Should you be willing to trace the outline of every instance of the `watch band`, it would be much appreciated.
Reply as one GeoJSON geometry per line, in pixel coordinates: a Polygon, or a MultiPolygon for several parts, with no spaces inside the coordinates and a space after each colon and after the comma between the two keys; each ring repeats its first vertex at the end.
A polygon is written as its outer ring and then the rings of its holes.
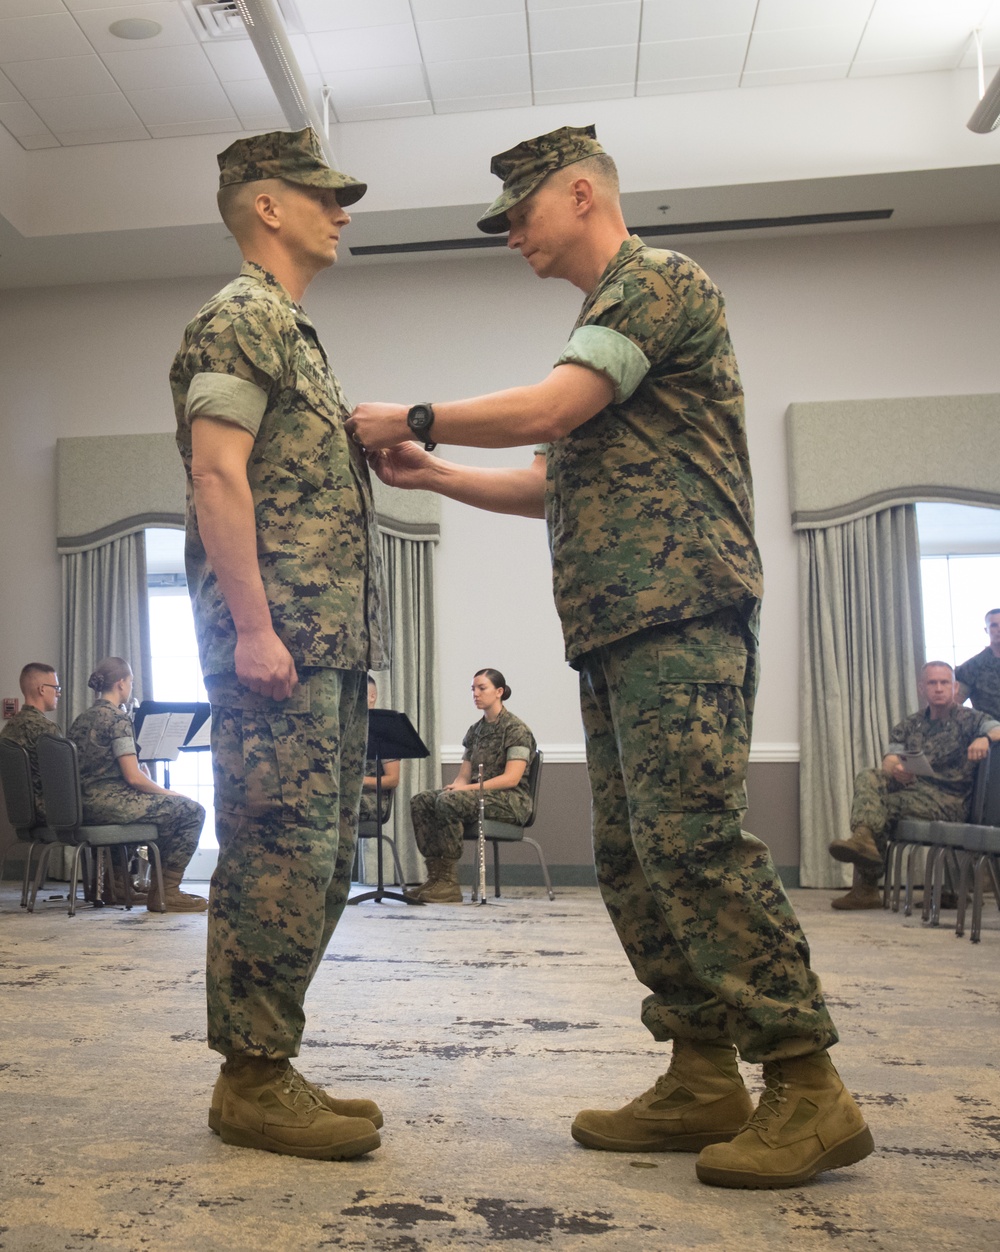
{"type": "Polygon", "coordinates": [[[437,443],[429,437],[435,418],[432,403],[426,402],[413,405],[409,410],[407,416],[407,424],[412,433],[423,442],[425,450],[429,452],[436,448],[437,443]]]}

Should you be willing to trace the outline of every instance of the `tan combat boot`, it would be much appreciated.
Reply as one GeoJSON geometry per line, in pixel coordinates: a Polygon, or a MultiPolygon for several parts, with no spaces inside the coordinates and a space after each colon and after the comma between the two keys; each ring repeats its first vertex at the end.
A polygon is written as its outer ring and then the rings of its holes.
{"type": "MultiPolygon", "coordinates": [[[[327,1109],[341,1117],[366,1119],[378,1130],[383,1124],[383,1116],[377,1104],[372,1100],[360,1098],[354,1099],[338,1099],[330,1095],[322,1088],[310,1082],[303,1075],[297,1074],[302,1083],[327,1109]]],[[[216,1134],[220,1133],[223,1099],[227,1083],[226,1071],[224,1066],[219,1074],[214,1087],[208,1117],[209,1128],[216,1134]]],[[[293,1068],[289,1062],[284,1062],[289,1068],[293,1068]]]]}
{"type": "Polygon", "coordinates": [[[727,1041],[700,1042],[675,1039],[670,1067],[652,1088],[618,1111],[584,1110],[577,1115],[570,1130],[574,1139],[588,1148],[626,1152],[699,1151],[708,1145],[731,1139],[749,1119],[754,1109],[739,1071],[734,1047],[727,1041]]]}
{"type": "Polygon", "coordinates": [[[373,1123],[364,1118],[340,1116],[326,1108],[294,1068],[285,1061],[246,1059],[241,1063],[227,1062],[219,1123],[219,1133],[224,1143],[317,1160],[350,1159],[380,1147],[380,1137],[373,1123]]]}
{"type": "Polygon", "coordinates": [[[463,899],[461,888],[458,881],[458,861],[441,858],[427,858],[428,879],[420,886],[404,893],[410,898],[425,903],[461,904],[463,899]]]}
{"type": "Polygon", "coordinates": [[[764,1063],[765,1090],[748,1125],[730,1142],[706,1147],[696,1162],[697,1177],[704,1183],[731,1188],[780,1188],[800,1185],[821,1171],[848,1166],[868,1156],[874,1149],[873,1137],[853,1099],[846,1090],[826,1051],[805,1057],[764,1063]]]}
{"type": "Polygon", "coordinates": [[[853,863],[864,866],[882,866],[883,856],[876,843],[873,833],[866,826],[860,825],[854,829],[849,839],[834,841],[829,846],[829,853],[836,861],[853,863]]]}
{"type": "Polygon", "coordinates": [[[162,874],[164,890],[162,908],[155,876],[154,874],[146,900],[147,910],[157,912],[196,912],[207,911],[208,901],[202,896],[183,892],[179,889],[184,871],[163,869],[162,874]]]}
{"type": "Polygon", "coordinates": [[[877,885],[870,880],[871,872],[855,864],[851,889],[844,894],[831,901],[831,908],[838,910],[858,910],[879,908],[883,905],[882,894],[877,885]]]}

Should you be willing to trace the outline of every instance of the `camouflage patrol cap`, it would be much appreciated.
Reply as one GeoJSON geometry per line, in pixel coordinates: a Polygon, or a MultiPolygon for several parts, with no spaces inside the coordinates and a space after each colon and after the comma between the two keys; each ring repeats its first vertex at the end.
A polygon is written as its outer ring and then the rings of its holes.
{"type": "Polygon", "coordinates": [[[503,233],[511,228],[506,212],[534,191],[552,172],[604,152],[596,137],[595,125],[581,127],[566,126],[529,140],[493,157],[490,172],[503,180],[503,191],[477,222],[479,229],[488,234],[503,233]]]}
{"type": "Polygon", "coordinates": [[[311,127],[294,132],[276,131],[237,140],[218,155],[220,174],[220,190],[227,186],[277,178],[299,185],[335,189],[338,193],[338,203],[344,208],[358,201],[367,192],[367,184],[334,169],[328,164],[318,136],[311,127]]]}

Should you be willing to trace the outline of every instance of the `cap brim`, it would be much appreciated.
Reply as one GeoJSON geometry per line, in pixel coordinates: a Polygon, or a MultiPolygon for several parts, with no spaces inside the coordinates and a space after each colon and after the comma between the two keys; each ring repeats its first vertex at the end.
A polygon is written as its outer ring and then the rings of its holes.
{"type": "Polygon", "coordinates": [[[286,181],[301,185],[334,189],[337,193],[338,203],[343,207],[347,207],[359,201],[367,192],[368,185],[336,170],[319,168],[301,176],[290,176],[286,174],[280,176],[286,181]]]}

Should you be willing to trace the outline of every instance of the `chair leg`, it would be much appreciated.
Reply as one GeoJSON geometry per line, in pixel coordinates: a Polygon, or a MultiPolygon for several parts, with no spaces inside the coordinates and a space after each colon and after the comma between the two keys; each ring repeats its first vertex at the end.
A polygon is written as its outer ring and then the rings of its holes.
{"type": "Polygon", "coordinates": [[[532,838],[524,835],[524,842],[529,844],[534,847],[537,853],[542,871],[546,888],[550,901],[554,901],[554,893],[544,856],[540,845],[532,838]]]}
{"type": "Polygon", "coordinates": [[[31,881],[31,865],[36,845],[32,842],[27,845],[27,855],[22,886],[21,907],[26,908],[28,903],[29,893],[31,881]]]}
{"type": "Polygon", "coordinates": [[[493,849],[494,877],[494,897],[497,899],[501,898],[500,881],[500,868],[499,841],[492,839],[493,849]]]}
{"type": "Polygon", "coordinates": [[[906,868],[904,902],[903,914],[906,918],[912,915],[914,875],[914,862],[921,849],[920,845],[915,844],[910,847],[906,862],[906,868]]]}
{"type": "Polygon", "coordinates": [[[79,869],[81,856],[85,850],[84,845],[77,845],[74,849],[73,862],[71,874],[71,884],[69,902],[69,916],[75,916],[77,899],[76,895],[79,876],[79,869]]]}
{"type": "Polygon", "coordinates": [[[924,924],[930,924],[933,910],[933,903],[937,881],[939,864],[944,853],[944,848],[940,846],[933,846],[928,850],[924,870],[924,888],[922,898],[921,919],[924,924]]]}
{"type": "Polygon", "coordinates": [[[892,891],[891,908],[892,912],[899,912],[900,898],[903,880],[903,861],[906,850],[906,844],[899,843],[895,849],[892,891]]]}
{"type": "Polygon", "coordinates": [[[160,911],[165,914],[166,910],[164,899],[164,892],[161,861],[158,845],[154,842],[150,842],[147,846],[152,855],[154,880],[156,885],[157,897],[160,902],[160,911]]]}
{"type": "Polygon", "coordinates": [[[26,906],[29,913],[33,913],[39,888],[44,883],[51,851],[54,845],[46,844],[40,850],[39,857],[26,906]]]}
{"type": "Polygon", "coordinates": [[[965,921],[974,864],[974,855],[963,848],[958,881],[956,890],[957,898],[957,910],[955,932],[956,937],[964,937],[965,921]]]}
{"type": "Polygon", "coordinates": [[[980,940],[981,920],[983,900],[984,882],[987,863],[989,858],[986,854],[982,854],[977,861],[973,875],[972,902],[972,916],[970,932],[970,942],[977,944],[980,940]]]}

